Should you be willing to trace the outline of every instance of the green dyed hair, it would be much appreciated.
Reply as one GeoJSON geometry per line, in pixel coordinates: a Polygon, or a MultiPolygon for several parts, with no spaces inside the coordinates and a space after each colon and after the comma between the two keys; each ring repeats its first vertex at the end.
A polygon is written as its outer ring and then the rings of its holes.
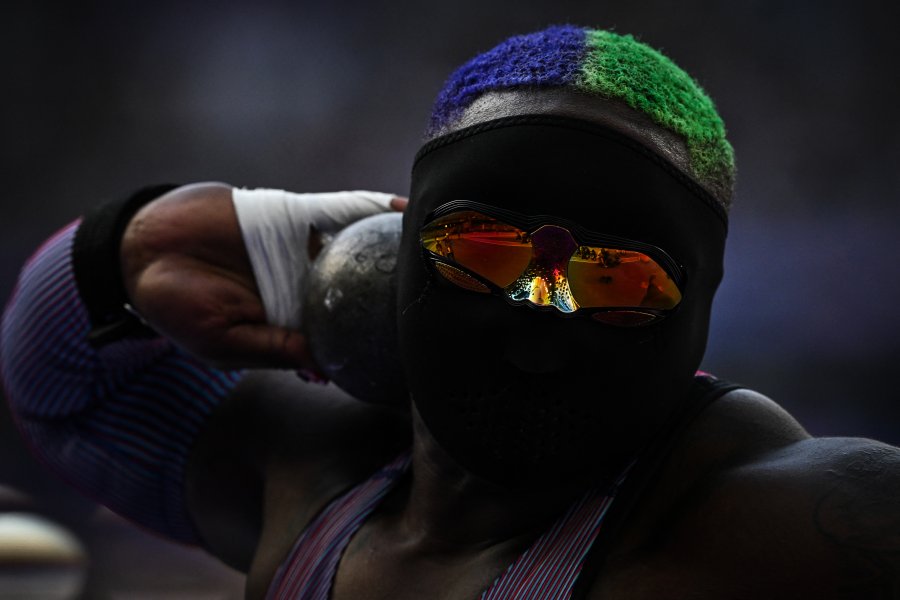
{"type": "Polygon", "coordinates": [[[429,127],[430,134],[445,130],[457,120],[469,105],[486,92],[513,89],[568,87],[607,99],[620,101],[648,116],[657,124],[681,137],[685,141],[690,157],[691,175],[713,193],[727,210],[732,196],[735,172],[733,149],[727,140],[724,124],[710,98],[694,79],[665,55],[629,35],[565,25],[552,27],[535,33],[512,37],[464,64],[452,74],[437,98],[429,127]]]}

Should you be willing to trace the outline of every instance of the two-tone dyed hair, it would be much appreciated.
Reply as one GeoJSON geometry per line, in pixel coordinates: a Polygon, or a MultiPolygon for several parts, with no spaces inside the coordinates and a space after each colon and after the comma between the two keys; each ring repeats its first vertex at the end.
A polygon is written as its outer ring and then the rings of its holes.
{"type": "Polygon", "coordinates": [[[726,138],[724,125],[712,101],[692,77],[661,53],[629,35],[622,35],[607,31],[564,25],[529,34],[512,37],[465,63],[450,76],[435,102],[428,130],[429,137],[448,129],[477,98],[486,92],[522,88],[566,87],[611,100],[619,101],[647,115],[657,124],[677,134],[685,141],[690,157],[691,175],[713,193],[727,211],[732,195],[735,171],[733,150],[726,138]]]}

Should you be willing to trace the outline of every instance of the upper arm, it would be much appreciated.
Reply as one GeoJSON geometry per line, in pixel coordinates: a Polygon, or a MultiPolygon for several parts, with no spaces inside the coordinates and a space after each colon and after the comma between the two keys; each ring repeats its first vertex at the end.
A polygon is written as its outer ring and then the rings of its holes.
{"type": "Polygon", "coordinates": [[[733,539],[742,540],[744,556],[766,556],[773,585],[779,577],[795,586],[802,584],[810,595],[820,598],[895,598],[900,591],[900,449],[872,440],[856,438],[810,438],[781,448],[723,478],[733,483],[713,498],[730,509],[721,513],[733,539]],[[734,520],[735,514],[746,515],[744,519],[734,520]]]}
{"type": "Polygon", "coordinates": [[[188,507],[201,539],[208,550],[229,565],[246,572],[254,558],[264,527],[283,532],[290,542],[316,510],[338,490],[360,480],[408,446],[410,434],[408,417],[391,409],[359,402],[332,385],[326,386],[304,383],[291,371],[260,370],[249,372],[213,415],[193,449],[187,472],[188,507]]]}
{"type": "Polygon", "coordinates": [[[839,555],[841,566],[841,598],[894,598],[900,596],[900,448],[870,440],[858,439],[834,439],[823,442],[833,448],[826,475],[815,505],[814,521],[816,530],[839,555]]]}

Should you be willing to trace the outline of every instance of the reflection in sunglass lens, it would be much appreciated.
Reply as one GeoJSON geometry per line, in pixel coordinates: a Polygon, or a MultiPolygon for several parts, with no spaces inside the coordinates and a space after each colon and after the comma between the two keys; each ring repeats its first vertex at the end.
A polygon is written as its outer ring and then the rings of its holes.
{"type": "Polygon", "coordinates": [[[580,246],[569,262],[568,273],[572,292],[581,307],[641,307],[657,309],[671,309],[681,301],[681,295],[676,285],[663,268],[647,255],[636,251],[586,246],[580,246]]]}
{"type": "MultiPolygon", "coordinates": [[[[534,304],[555,306],[565,313],[580,308],[647,308],[648,312],[633,310],[604,311],[591,315],[599,321],[622,326],[646,324],[659,317],[651,311],[672,309],[680,303],[683,296],[671,276],[652,258],[643,252],[597,246],[577,245],[568,229],[557,226],[543,226],[531,233],[474,210],[451,213],[428,223],[419,234],[424,248],[506,290],[507,297],[517,300],[528,299],[534,304]],[[539,301],[534,299],[535,282],[545,284],[549,281],[564,292],[568,302],[553,302],[549,291],[539,301]],[[569,248],[558,248],[560,240],[568,240],[569,248]]],[[[481,292],[489,291],[485,285],[465,272],[447,264],[435,263],[443,277],[463,288],[481,292]]]]}
{"type": "Polygon", "coordinates": [[[426,225],[421,232],[421,240],[425,248],[470,270],[502,288],[512,283],[529,264],[532,250],[527,234],[522,230],[475,211],[462,211],[442,217],[426,225]]]}

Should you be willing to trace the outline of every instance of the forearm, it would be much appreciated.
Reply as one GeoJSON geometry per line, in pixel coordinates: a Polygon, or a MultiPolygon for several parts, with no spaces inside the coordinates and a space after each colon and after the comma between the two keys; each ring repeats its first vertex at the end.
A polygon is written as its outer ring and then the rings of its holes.
{"type": "MultiPolygon", "coordinates": [[[[197,540],[184,501],[185,465],[208,416],[230,393],[242,375],[234,369],[250,367],[308,369],[312,364],[304,338],[296,329],[274,324],[267,318],[229,186],[221,184],[198,184],[190,186],[159,188],[133,198],[122,211],[97,211],[53,237],[27,264],[5,314],[2,332],[2,372],[16,421],[37,455],[65,478],[102,503],[145,526],[184,542],[197,540]],[[135,314],[140,313],[152,329],[142,324],[135,314]]],[[[392,195],[367,192],[304,195],[277,192],[289,213],[301,218],[288,229],[335,229],[352,220],[400,206],[392,195]]],[[[275,294],[302,294],[298,287],[273,287],[275,294]]],[[[252,200],[271,195],[269,191],[247,193],[252,200]]],[[[304,249],[289,255],[308,262],[304,249]]],[[[239,441],[229,439],[229,446],[241,446],[239,441]]],[[[282,283],[276,269],[272,281],[282,283]]]]}
{"type": "Polygon", "coordinates": [[[72,253],[76,234],[99,224],[74,222],[50,239],[26,264],[3,318],[0,363],[9,401],[18,425],[34,452],[50,467],[89,496],[142,525],[185,543],[197,540],[184,505],[184,471],[190,448],[208,416],[240,378],[239,372],[213,370],[185,353],[166,339],[146,332],[135,338],[136,329],[110,298],[117,294],[97,268],[110,258],[96,251],[105,243],[99,236],[72,253]],[[76,278],[76,272],[91,275],[76,278]]]}

